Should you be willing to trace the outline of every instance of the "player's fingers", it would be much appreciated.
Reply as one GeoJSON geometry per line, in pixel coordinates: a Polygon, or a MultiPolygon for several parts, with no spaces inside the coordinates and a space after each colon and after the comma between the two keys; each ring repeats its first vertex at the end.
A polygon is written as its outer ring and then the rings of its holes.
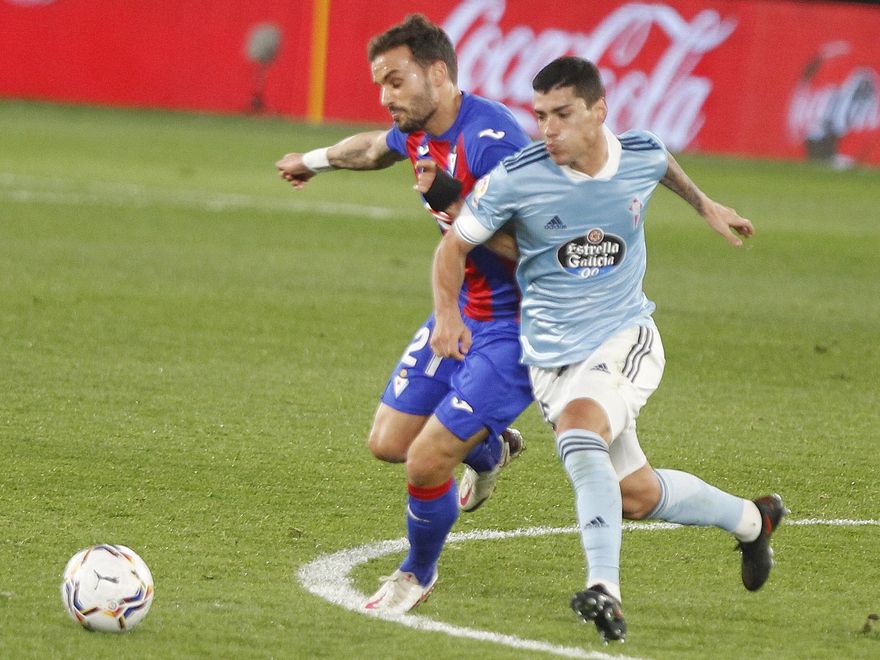
{"type": "Polygon", "coordinates": [[[459,349],[462,357],[468,353],[472,345],[472,336],[470,331],[466,327],[459,341],[459,349]]]}
{"type": "Polygon", "coordinates": [[[741,225],[736,229],[741,235],[748,236],[752,236],[754,233],[754,227],[750,220],[746,219],[742,219],[741,225]]]}
{"type": "Polygon", "coordinates": [[[417,192],[424,193],[428,191],[433,183],[436,176],[436,164],[430,160],[425,159],[416,161],[417,183],[413,186],[417,192]]]}
{"type": "Polygon", "coordinates": [[[434,179],[434,175],[419,175],[418,182],[413,186],[414,190],[420,193],[426,193],[430,189],[434,179]]]}
{"type": "Polygon", "coordinates": [[[430,342],[430,346],[434,354],[442,358],[453,357],[453,348],[457,343],[452,341],[443,333],[439,333],[435,326],[435,329],[431,336],[430,342]]]}
{"type": "Polygon", "coordinates": [[[737,222],[729,224],[729,233],[733,234],[733,235],[736,240],[735,246],[738,247],[742,245],[742,241],[738,237],[749,238],[754,234],[754,228],[749,220],[742,218],[737,218],[737,222]]]}
{"type": "Polygon", "coordinates": [[[451,342],[448,346],[448,355],[454,359],[458,361],[462,361],[465,357],[467,351],[462,349],[462,343],[460,338],[456,338],[455,340],[451,342]]]}
{"type": "Polygon", "coordinates": [[[736,235],[732,229],[728,227],[726,232],[723,234],[728,243],[735,247],[740,247],[743,245],[743,241],[736,235]]]}
{"type": "Polygon", "coordinates": [[[460,347],[461,345],[458,337],[442,338],[439,337],[434,340],[432,339],[431,344],[432,350],[437,357],[446,358],[451,358],[460,361],[464,359],[466,351],[463,352],[460,347]]]}

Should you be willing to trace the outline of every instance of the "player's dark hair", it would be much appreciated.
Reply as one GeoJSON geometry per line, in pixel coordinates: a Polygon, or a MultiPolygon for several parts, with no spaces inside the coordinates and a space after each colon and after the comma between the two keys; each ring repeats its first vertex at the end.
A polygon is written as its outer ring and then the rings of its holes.
{"type": "Polygon", "coordinates": [[[545,94],[553,89],[561,87],[572,87],[576,96],[584,99],[589,107],[605,95],[605,91],[598,68],[590,61],[578,57],[566,56],[554,60],[538,72],[532,83],[533,90],[545,94]]]}
{"type": "Polygon", "coordinates": [[[373,38],[368,45],[368,57],[371,62],[378,56],[400,46],[408,46],[415,60],[423,69],[437,61],[445,62],[450,80],[457,83],[457,60],[454,48],[447,34],[437,25],[431,22],[423,14],[410,14],[405,20],[373,38]]]}

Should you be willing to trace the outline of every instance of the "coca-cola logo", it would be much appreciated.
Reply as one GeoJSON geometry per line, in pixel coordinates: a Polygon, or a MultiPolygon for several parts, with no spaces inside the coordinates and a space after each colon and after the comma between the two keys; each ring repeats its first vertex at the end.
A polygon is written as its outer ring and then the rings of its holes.
{"type": "Polygon", "coordinates": [[[712,89],[712,80],[693,74],[702,57],[722,44],[735,31],[737,20],[723,17],[715,10],[702,10],[688,21],[673,8],[662,4],[633,3],[622,5],[606,16],[588,33],[552,28],[537,32],[527,25],[518,25],[505,29],[500,25],[506,10],[506,0],[464,0],[449,15],[443,26],[456,46],[459,66],[459,83],[462,88],[503,102],[514,111],[523,126],[535,133],[537,128],[532,112],[532,78],[543,66],[559,56],[576,55],[593,61],[601,69],[609,107],[608,124],[616,133],[635,128],[651,130],[660,136],[672,151],[681,150],[692,141],[704,123],[703,107],[712,89]]]}
{"type": "Polygon", "coordinates": [[[874,69],[846,61],[852,50],[848,42],[836,41],[824,44],[816,55],[805,66],[791,99],[788,115],[788,127],[791,140],[803,144],[809,156],[816,159],[833,159],[842,163],[853,158],[853,154],[840,154],[840,143],[845,136],[858,133],[866,133],[880,128],[880,77],[874,69]]]}

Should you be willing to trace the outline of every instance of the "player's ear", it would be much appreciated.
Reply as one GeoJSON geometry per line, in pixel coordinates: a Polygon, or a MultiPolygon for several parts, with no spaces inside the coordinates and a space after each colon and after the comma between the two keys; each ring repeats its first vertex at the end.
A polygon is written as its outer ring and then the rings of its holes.
{"type": "Polygon", "coordinates": [[[606,101],[604,96],[596,101],[593,108],[597,113],[599,120],[604,123],[607,116],[608,110],[606,101]]]}
{"type": "Polygon", "coordinates": [[[433,85],[438,86],[444,83],[449,77],[446,63],[440,60],[436,60],[429,67],[428,75],[430,80],[433,85]]]}

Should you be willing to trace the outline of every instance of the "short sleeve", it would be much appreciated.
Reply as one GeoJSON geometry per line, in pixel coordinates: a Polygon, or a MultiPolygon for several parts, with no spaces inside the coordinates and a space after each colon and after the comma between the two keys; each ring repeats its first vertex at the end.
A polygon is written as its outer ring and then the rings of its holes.
{"type": "Polygon", "coordinates": [[[461,238],[470,243],[477,244],[485,242],[514,215],[514,198],[510,193],[510,177],[502,165],[498,165],[487,175],[479,180],[472,191],[467,197],[461,213],[454,223],[454,228],[461,238]]]}
{"type": "Polygon", "coordinates": [[[386,132],[386,144],[390,150],[398,153],[404,156],[408,156],[406,146],[407,136],[394,125],[386,132]]]}

